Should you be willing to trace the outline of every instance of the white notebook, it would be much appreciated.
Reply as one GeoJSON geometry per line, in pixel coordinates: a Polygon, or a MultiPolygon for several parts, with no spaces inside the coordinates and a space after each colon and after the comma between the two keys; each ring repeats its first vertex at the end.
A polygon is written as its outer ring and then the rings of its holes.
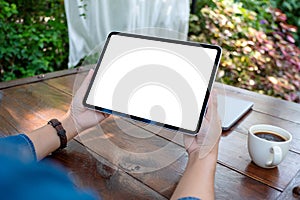
{"type": "Polygon", "coordinates": [[[228,130],[243,116],[252,108],[253,104],[253,102],[242,100],[235,98],[227,96],[222,95],[218,95],[218,112],[220,116],[222,123],[222,129],[224,130],[228,130]]]}

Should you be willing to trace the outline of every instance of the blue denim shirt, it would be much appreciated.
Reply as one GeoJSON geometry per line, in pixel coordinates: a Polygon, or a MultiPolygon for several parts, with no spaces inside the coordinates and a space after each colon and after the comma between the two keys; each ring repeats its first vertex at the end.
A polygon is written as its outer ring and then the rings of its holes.
{"type": "Polygon", "coordinates": [[[12,200],[17,199],[40,199],[47,200],[60,199],[64,200],[68,199],[77,200],[90,200],[98,199],[96,195],[91,191],[83,191],[78,189],[68,177],[66,171],[49,162],[36,162],[37,159],[34,147],[30,139],[25,134],[20,134],[18,135],[0,138],[0,199],[8,199],[12,200]]]}
{"type": "MultiPolygon", "coordinates": [[[[18,135],[0,138],[0,195],[1,199],[8,199],[12,200],[17,199],[30,199],[57,200],[61,199],[64,200],[68,199],[77,200],[84,200],[99,199],[94,192],[86,190],[84,191],[78,189],[67,176],[67,172],[63,169],[50,163],[42,162],[36,163],[37,158],[32,141],[24,134],[20,134],[18,135]]],[[[179,200],[199,200],[198,198],[190,197],[186,197],[179,200]]]]}

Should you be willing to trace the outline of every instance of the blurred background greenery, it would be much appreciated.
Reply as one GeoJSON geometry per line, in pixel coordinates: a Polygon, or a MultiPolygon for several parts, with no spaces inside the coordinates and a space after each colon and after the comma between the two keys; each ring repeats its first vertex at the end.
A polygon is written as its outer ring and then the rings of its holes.
{"type": "MultiPolygon", "coordinates": [[[[294,0],[203,0],[198,0],[190,17],[189,28],[189,39],[195,41],[216,44],[223,48],[223,53],[217,80],[221,82],[265,94],[300,103],[300,27],[300,0],[294,0]]],[[[68,68],[68,32],[63,0],[46,0],[39,2],[31,0],[0,0],[0,81],[5,81],[68,68]]]]}
{"type": "Polygon", "coordinates": [[[280,0],[263,0],[259,1],[249,0],[204,0],[198,2],[195,10],[195,14],[191,15],[190,20],[189,38],[195,41],[216,44],[223,48],[223,53],[217,78],[221,82],[265,94],[300,103],[300,60],[299,37],[300,1],[296,0],[278,1],[280,0]]]}
{"type": "Polygon", "coordinates": [[[33,76],[39,74],[67,68],[69,47],[68,40],[67,24],[66,20],[63,0],[47,0],[43,1],[23,0],[0,0],[0,39],[1,43],[0,48],[0,80],[5,81],[24,77],[33,76]]]}

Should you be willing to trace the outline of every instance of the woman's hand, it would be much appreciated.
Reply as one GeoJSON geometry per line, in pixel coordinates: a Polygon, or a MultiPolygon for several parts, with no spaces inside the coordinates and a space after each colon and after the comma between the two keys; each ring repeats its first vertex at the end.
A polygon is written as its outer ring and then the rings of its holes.
{"type": "Polygon", "coordinates": [[[94,71],[95,70],[91,69],[79,88],[75,95],[71,104],[70,108],[65,117],[66,120],[69,120],[69,124],[73,122],[73,125],[76,129],[74,134],[79,133],[87,129],[96,125],[103,120],[109,116],[108,114],[105,114],[88,109],[87,108],[83,106],[83,99],[86,92],[88,88],[88,86],[91,80],[94,71]]]}
{"type": "Polygon", "coordinates": [[[214,181],[218,151],[218,144],[221,133],[221,123],[217,111],[217,97],[214,93],[210,95],[208,109],[204,119],[198,135],[194,137],[190,136],[185,136],[184,139],[185,146],[189,154],[189,158],[187,166],[185,171],[173,194],[171,199],[178,199],[184,197],[196,197],[201,199],[214,200],[214,181]]]}
{"type": "MultiPolygon", "coordinates": [[[[222,131],[221,127],[221,123],[217,110],[217,96],[213,91],[209,98],[208,109],[207,107],[207,112],[204,118],[200,129],[196,137],[184,135],[184,141],[185,147],[189,155],[196,153],[197,154],[199,159],[203,158],[209,154],[218,143],[222,131]]],[[[215,152],[217,151],[212,151],[215,152]]]]}
{"type": "MultiPolygon", "coordinates": [[[[82,131],[96,125],[97,124],[108,116],[108,115],[103,114],[95,111],[89,110],[83,106],[82,102],[92,76],[94,70],[90,70],[74,97],[69,110],[66,115],[61,118],[59,116],[58,118],[64,128],[66,132],[66,136],[68,141],[70,140],[82,131]]],[[[50,125],[46,123],[46,125],[27,134],[30,139],[34,145],[37,158],[39,160],[43,158],[60,147],[60,139],[57,134],[56,130],[50,125]]]]}

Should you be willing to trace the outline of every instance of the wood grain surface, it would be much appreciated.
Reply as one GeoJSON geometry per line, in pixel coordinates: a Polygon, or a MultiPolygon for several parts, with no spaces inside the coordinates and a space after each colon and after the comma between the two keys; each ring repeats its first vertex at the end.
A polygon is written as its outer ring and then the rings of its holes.
{"type": "Polygon", "coordinates": [[[278,200],[299,200],[300,198],[300,170],[299,170],[296,176],[291,180],[289,184],[286,188],[281,194],[278,198],[278,200]]]}
{"type": "Polygon", "coordinates": [[[66,167],[73,179],[76,185],[81,188],[90,188],[97,192],[103,199],[149,199],[160,199],[164,200],[166,198],[146,185],[142,184],[137,180],[122,170],[118,168],[102,157],[92,152],[81,144],[74,140],[68,143],[68,147],[64,150],[47,158],[59,163],[66,167]]]}
{"type": "MultiPolygon", "coordinates": [[[[183,139],[182,134],[166,130],[155,126],[111,116],[97,126],[82,133],[69,143],[67,148],[59,153],[46,158],[65,166],[74,179],[75,183],[82,188],[88,187],[93,189],[105,199],[166,199],[170,197],[182,175],[186,166],[188,156],[183,146],[183,139]]],[[[283,199],[288,199],[292,185],[298,181],[300,165],[300,105],[292,103],[217,83],[215,87],[219,93],[241,99],[249,100],[254,102],[253,110],[245,116],[230,130],[225,132],[221,138],[215,183],[216,193],[216,199],[275,199],[279,197],[283,199]],[[259,123],[272,124],[286,129],[292,133],[293,137],[291,149],[286,158],[276,169],[263,169],[252,163],[247,148],[247,133],[250,126],[259,123]]],[[[30,82],[30,80],[16,83],[10,82],[8,86],[1,90],[0,107],[0,135],[8,135],[31,131],[43,125],[50,119],[54,117],[59,118],[63,116],[69,107],[72,98],[87,72],[87,68],[78,73],[71,71],[69,75],[66,71],[46,76],[50,79],[30,82]]]]}

